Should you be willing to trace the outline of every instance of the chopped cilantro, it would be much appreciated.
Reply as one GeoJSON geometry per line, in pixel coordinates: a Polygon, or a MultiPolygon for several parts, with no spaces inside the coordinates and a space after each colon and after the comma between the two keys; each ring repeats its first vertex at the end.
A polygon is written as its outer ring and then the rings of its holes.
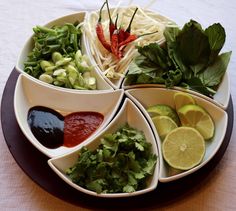
{"type": "Polygon", "coordinates": [[[101,143],[97,149],[92,151],[85,147],[80,150],[77,163],[72,167],[68,169],[66,173],[71,179],[75,183],[82,187],[98,193],[112,193],[133,192],[145,188],[147,184],[147,180],[153,173],[157,159],[157,156],[151,152],[151,144],[147,142],[143,133],[133,128],[126,124],[113,134],[107,134],[101,139],[101,143]]]}

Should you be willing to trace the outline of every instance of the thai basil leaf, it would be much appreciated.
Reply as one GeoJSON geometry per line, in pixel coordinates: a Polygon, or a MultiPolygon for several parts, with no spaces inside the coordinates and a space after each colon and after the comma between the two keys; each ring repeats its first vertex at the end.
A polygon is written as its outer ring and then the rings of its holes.
{"type": "Polygon", "coordinates": [[[186,82],[188,86],[187,88],[201,93],[205,95],[210,97],[214,95],[212,94],[216,94],[214,93],[213,93],[208,89],[207,88],[202,82],[200,79],[201,78],[193,77],[192,78],[186,81],[186,82]]]}
{"type": "Polygon", "coordinates": [[[231,51],[222,54],[218,56],[213,64],[209,66],[200,74],[199,73],[199,77],[202,81],[205,86],[209,86],[210,87],[219,85],[227,69],[228,64],[230,60],[231,54],[232,53],[231,51]]]}
{"type": "Polygon", "coordinates": [[[191,20],[191,21],[184,25],[184,27],[176,38],[177,44],[178,53],[180,54],[181,58],[185,65],[194,65],[200,63],[207,64],[210,54],[210,46],[208,41],[208,37],[205,35],[203,30],[202,29],[200,24],[195,21],[191,20]]]}
{"type": "Polygon", "coordinates": [[[216,58],[218,54],[222,48],[225,42],[225,38],[226,36],[224,28],[223,28],[219,22],[208,27],[205,31],[205,33],[208,37],[209,45],[210,43],[211,52],[209,60],[209,64],[211,64],[216,58]]]}
{"type": "Polygon", "coordinates": [[[167,44],[168,54],[174,65],[175,65],[176,69],[180,69],[182,71],[183,75],[184,78],[187,79],[191,78],[192,73],[190,69],[185,66],[182,60],[177,47],[176,37],[179,35],[180,31],[180,29],[176,27],[167,27],[164,32],[164,34],[166,41],[167,44]]]}
{"type": "Polygon", "coordinates": [[[140,54],[144,56],[152,62],[160,67],[165,70],[169,70],[167,69],[172,65],[171,61],[168,56],[168,53],[156,43],[152,43],[143,47],[137,47],[140,54]]]}

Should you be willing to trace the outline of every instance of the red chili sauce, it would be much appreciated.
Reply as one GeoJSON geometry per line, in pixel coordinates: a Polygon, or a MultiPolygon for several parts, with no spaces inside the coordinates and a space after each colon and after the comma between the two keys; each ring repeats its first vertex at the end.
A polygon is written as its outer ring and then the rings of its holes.
{"type": "Polygon", "coordinates": [[[63,145],[67,147],[73,147],[79,144],[85,140],[96,131],[103,121],[104,118],[103,115],[97,112],[75,112],[65,116],[64,123],[64,143],[63,145]]]}
{"type": "Polygon", "coordinates": [[[103,115],[97,112],[78,112],[72,113],[64,117],[59,113],[51,108],[40,106],[36,106],[29,109],[27,120],[30,128],[32,132],[38,141],[44,146],[48,148],[54,149],[62,146],[69,147],[73,147],[79,144],[85,140],[96,131],[103,121],[104,119],[103,115]]]}

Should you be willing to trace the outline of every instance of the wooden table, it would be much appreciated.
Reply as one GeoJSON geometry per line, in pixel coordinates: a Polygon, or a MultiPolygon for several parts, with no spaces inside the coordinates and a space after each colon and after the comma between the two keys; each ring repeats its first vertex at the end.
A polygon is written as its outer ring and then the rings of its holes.
{"type": "MultiPolygon", "coordinates": [[[[83,9],[94,9],[98,8],[102,1],[96,3],[83,1],[68,1],[62,0],[58,1],[54,0],[49,2],[45,0],[38,2],[23,0],[19,3],[15,0],[7,1],[5,0],[0,3],[1,14],[0,15],[0,29],[1,35],[0,44],[1,48],[0,55],[0,85],[1,95],[7,79],[13,68],[21,48],[27,37],[30,35],[32,27],[37,24],[42,24],[54,18],[83,9]]],[[[209,173],[203,181],[199,181],[199,186],[196,186],[185,194],[167,203],[160,206],[152,206],[149,210],[185,210],[236,210],[236,155],[236,144],[235,140],[236,136],[236,132],[233,131],[229,145],[224,156],[217,166],[209,173]]],[[[12,210],[10,209],[23,210],[90,210],[93,208],[91,200],[91,205],[78,207],[70,204],[51,195],[37,185],[23,173],[9,152],[0,128],[0,153],[1,157],[0,168],[0,205],[1,209],[12,210]]],[[[234,18],[236,11],[236,7],[232,1],[214,0],[195,1],[193,0],[184,1],[178,0],[174,1],[166,0],[158,0],[151,8],[175,20],[180,26],[191,18],[200,22],[203,26],[207,26],[215,22],[219,22],[224,26],[227,33],[227,39],[223,51],[233,50],[233,55],[230,63],[229,70],[231,85],[231,95],[233,99],[233,105],[236,94],[236,74],[234,70],[236,67],[236,62],[234,53],[236,45],[236,34],[234,18]]],[[[144,1],[134,1],[139,4],[145,5],[144,1]]],[[[111,1],[115,5],[117,1],[111,1]]]]}

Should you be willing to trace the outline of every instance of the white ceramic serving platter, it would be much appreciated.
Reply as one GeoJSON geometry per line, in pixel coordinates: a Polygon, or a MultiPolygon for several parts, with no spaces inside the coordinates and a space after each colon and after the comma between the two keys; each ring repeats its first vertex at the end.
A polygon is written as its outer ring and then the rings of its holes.
{"type": "Polygon", "coordinates": [[[122,99],[124,91],[122,90],[115,90],[99,92],[88,92],[90,91],[79,93],[75,90],[67,89],[58,89],[46,84],[39,82],[39,80],[32,80],[27,77],[23,74],[21,74],[18,79],[17,82],[14,95],[14,109],[17,121],[21,129],[24,134],[28,139],[36,148],[49,157],[53,157],[61,155],[69,152],[77,148],[78,146],[73,147],[69,148],[62,146],[58,148],[54,149],[50,149],[45,147],[39,143],[32,133],[28,125],[27,121],[27,117],[29,109],[34,106],[43,106],[51,108],[57,111],[63,115],[68,114],[72,112],[87,111],[94,111],[103,114],[104,118],[103,122],[100,126],[87,140],[88,141],[94,137],[98,133],[103,130],[112,119],[119,107],[122,99]]]}
{"type": "MultiPolygon", "coordinates": [[[[96,61],[95,56],[94,58],[95,53],[92,49],[91,51],[91,47],[90,43],[93,43],[98,42],[96,37],[88,39],[86,35],[85,37],[85,41],[86,45],[85,44],[86,50],[86,54],[88,54],[91,60],[92,65],[96,68],[96,69],[104,78],[114,89],[119,89],[124,79],[124,76],[117,79],[112,79],[108,78],[104,75],[104,71],[102,70],[101,69],[96,61]]],[[[167,17],[161,15],[154,11],[145,9],[145,13],[146,11],[150,17],[152,16],[158,20],[160,25],[163,24],[163,26],[171,23],[171,24],[175,23],[172,21],[167,17]]],[[[119,10],[122,10],[128,8],[132,8],[134,9],[139,6],[135,5],[132,5],[134,6],[125,7],[125,6],[122,7],[110,8],[111,14],[115,11],[115,12],[119,12],[119,10]]],[[[97,15],[99,12],[99,10],[96,11],[88,12],[85,17],[85,20],[89,18],[92,16],[97,15]]],[[[102,16],[103,20],[107,20],[109,19],[106,8],[102,12],[102,16]]],[[[156,42],[160,44],[164,43],[165,40],[163,36],[160,40],[156,40],[156,42]]],[[[125,75],[128,70],[128,68],[122,73],[125,75]]],[[[94,30],[96,27],[97,26],[94,26],[94,30]]],[[[107,30],[109,29],[104,29],[107,30]]]]}
{"type": "Polygon", "coordinates": [[[138,88],[134,89],[126,90],[125,93],[141,110],[149,122],[152,129],[155,135],[157,142],[159,152],[160,156],[160,168],[159,181],[164,182],[168,182],[179,179],[192,173],[196,171],[202,167],[211,160],[211,159],[216,153],[219,149],[223,141],[226,132],[228,117],[227,113],[222,109],[211,102],[210,102],[205,99],[195,95],[191,95],[195,100],[196,104],[202,106],[211,116],[215,124],[215,133],[213,139],[209,141],[206,141],[206,152],[202,162],[197,166],[187,171],[173,171],[166,163],[163,159],[161,151],[161,146],[162,144],[160,140],[157,132],[151,118],[147,112],[146,109],[151,106],[158,104],[165,104],[170,106],[174,109],[174,94],[180,91],[171,89],[159,88],[138,88]]]}
{"type": "MultiPolygon", "coordinates": [[[[27,61],[27,57],[33,48],[33,43],[34,45],[33,38],[33,34],[26,42],[24,45],[22,50],[19,55],[18,60],[17,58],[16,68],[20,73],[24,74],[30,79],[34,80],[35,78],[24,72],[24,62],[27,61]]],[[[79,12],[77,13],[76,13],[61,17],[57,19],[53,20],[45,25],[45,26],[50,27],[57,25],[58,26],[62,25],[66,23],[73,23],[77,21],[82,22],[83,22],[84,19],[86,15],[86,12],[79,12]]],[[[104,79],[101,75],[96,69],[97,68],[93,68],[91,71],[91,76],[94,76],[97,80],[97,89],[100,90],[113,90],[113,89],[104,79]]],[[[82,35],[81,41],[82,53],[86,55],[85,44],[85,37],[82,35]]],[[[46,83],[37,79],[40,83],[45,84],[47,84],[46,83]]],[[[85,90],[77,90],[77,92],[82,92],[85,90]]],[[[57,87],[60,89],[65,89],[67,88],[57,87]]],[[[50,85],[51,87],[55,87],[54,85],[50,85]]],[[[94,90],[89,90],[92,91],[94,90]]]]}
{"type": "MultiPolygon", "coordinates": [[[[31,76],[24,72],[24,63],[27,59],[27,56],[32,49],[33,43],[32,35],[25,44],[21,52],[17,61],[16,68],[21,74],[17,81],[14,97],[14,108],[17,121],[22,131],[29,141],[39,150],[44,154],[51,158],[48,163],[54,172],[67,183],[76,189],[90,195],[101,197],[128,197],[146,193],[153,190],[157,187],[158,181],[165,182],[170,182],[184,177],[191,174],[207,164],[220,148],[226,132],[228,117],[226,111],[230,98],[230,85],[228,73],[227,71],[216,93],[212,99],[195,91],[184,89],[180,87],[173,87],[173,89],[167,89],[162,85],[147,84],[133,85],[127,85],[124,76],[117,80],[111,80],[106,77],[103,72],[98,66],[90,49],[90,42],[94,41],[87,39],[86,36],[82,36],[82,52],[88,55],[91,64],[94,68],[91,74],[96,77],[98,90],[76,90],[59,87],[45,83],[31,76]],[[106,133],[113,132],[126,122],[131,126],[143,131],[148,141],[152,143],[152,152],[158,155],[158,161],[153,175],[147,188],[133,193],[99,194],[85,189],[73,183],[65,174],[65,170],[72,166],[76,162],[79,150],[84,146],[93,149],[97,147],[100,142],[100,138],[106,133]],[[162,156],[161,143],[158,134],[152,121],[145,109],[151,105],[160,104],[167,104],[174,108],[173,94],[180,91],[187,92],[195,99],[196,103],[205,108],[212,117],[215,123],[216,132],[212,141],[206,142],[206,151],[205,156],[201,164],[188,171],[173,171],[165,162],[162,156]],[[27,122],[27,115],[30,108],[37,105],[45,106],[56,110],[64,115],[72,112],[85,111],[95,111],[104,114],[104,121],[97,131],[86,140],[77,146],[72,148],[60,147],[56,149],[49,149],[40,144],[31,131],[27,122]],[[127,98],[121,102],[125,92],[127,98]]],[[[92,13],[86,12],[79,12],[73,14],[61,17],[46,24],[45,26],[61,25],[65,23],[83,22],[92,13]]],[[[169,19],[160,15],[160,19],[170,21],[169,19]]],[[[162,44],[165,40],[159,40],[162,44]]],[[[128,72],[128,69],[123,72],[128,72]]]]}
{"type": "Polygon", "coordinates": [[[134,196],[146,193],[151,191],[155,189],[158,183],[159,165],[159,159],[157,147],[155,139],[151,129],[147,121],[140,110],[136,106],[132,101],[126,98],[119,112],[108,126],[99,134],[95,137],[89,142],[81,144],[77,150],[71,153],[58,157],[50,159],[48,162],[49,165],[55,173],[67,183],[74,188],[78,190],[87,194],[99,197],[115,198],[118,197],[127,197],[134,196]],[[81,187],[71,181],[69,177],[65,174],[66,170],[71,167],[75,164],[78,158],[78,151],[84,146],[92,150],[96,149],[101,142],[100,141],[104,134],[112,133],[118,130],[122,126],[127,123],[132,127],[143,132],[147,141],[152,144],[152,152],[158,156],[157,161],[155,169],[153,175],[149,178],[148,182],[148,186],[144,189],[130,193],[104,193],[98,194],[94,192],[81,187]]]}
{"type": "MultiPolygon", "coordinates": [[[[173,87],[173,89],[185,92],[198,96],[207,100],[215,104],[225,110],[227,109],[229,103],[230,97],[230,82],[228,72],[227,70],[226,72],[215,95],[211,98],[200,93],[195,91],[183,88],[177,86],[173,87]]],[[[131,85],[127,85],[127,82],[124,78],[121,88],[125,90],[138,88],[147,87],[154,87],[165,88],[165,85],[161,84],[143,84],[131,85]]]]}

